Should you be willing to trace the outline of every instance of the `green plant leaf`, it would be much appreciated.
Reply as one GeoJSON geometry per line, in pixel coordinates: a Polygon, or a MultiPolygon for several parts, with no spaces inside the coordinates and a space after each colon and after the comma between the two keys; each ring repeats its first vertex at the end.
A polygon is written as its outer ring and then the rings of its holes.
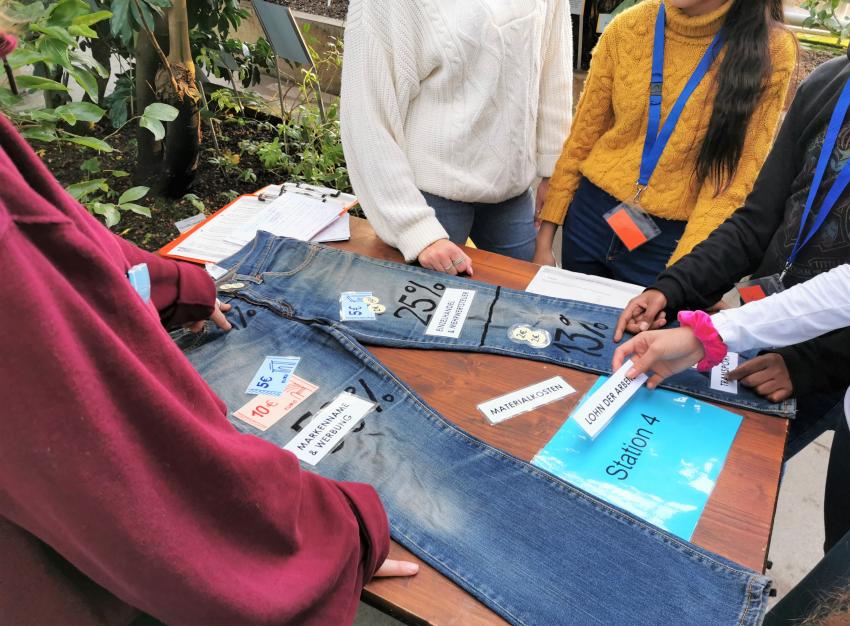
{"type": "Polygon", "coordinates": [[[75,17],[89,13],[91,9],[86,1],[80,0],[61,0],[60,2],[53,4],[48,21],[49,24],[60,26],[66,26],[72,23],[75,17]]]}
{"type": "Polygon", "coordinates": [[[100,159],[96,157],[91,158],[86,160],[81,164],[80,169],[85,172],[91,174],[99,173],[101,170],[101,163],[100,159]]]}
{"type": "Polygon", "coordinates": [[[165,128],[159,120],[143,116],[140,119],[140,126],[149,130],[153,134],[156,141],[162,140],[165,136],[165,128]]]}
{"type": "Polygon", "coordinates": [[[27,139],[45,142],[52,142],[57,140],[58,138],[55,131],[42,128],[28,128],[30,129],[25,129],[20,133],[27,139]]]}
{"type": "Polygon", "coordinates": [[[72,25],[85,26],[90,26],[109,19],[114,15],[109,11],[104,10],[77,16],[72,21],[72,25]]]}
{"type": "Polygon", "coordinates": [[[137,214],[150,218],[151,214],[150,208],[140,205],[133,203],[120,203],[120,208],[123,210],[129,210],[137,214]]]}
{"type": "Polygon", "coordinates": [[[148,193],[150,187],[142,186],[137,186],[129,189],[120,196],[117,204],[122,205],[126,203],[130,203],[140,199],[148,193]]]}
{"type": "Polygon", "coordinates": [[[75,67],[69,70],[70,75],[83,89],[91,99],[97,101],[98,99],[98,86],[96,78],[88,70],[77,67],[75,67]]]}
{"type": "Polygon", "coordinates": [[[44,36],[62,43],[67,46],[72,47],[76,46],[76,39],[69,33],[67,29],[60,26],[45,26],[38,24],[30,24],[29,27],[30,31],[40,33],[44,36]]]}
{"type": "Polygon", "coordinates": [[[68,27],[68,33],[76,37],[88,38],[93,39],[97,39],[98,35],[96,31],[87,26],[81,25],[73,25],[68,27]]]}
{"type": "Polygon", "coordinates": [[[128,172],[121,170],[111,170],[111,175],[116,178],[124,178],[129,176],[130,175],[128,172]]]}
{"type": "Polygon", "coordinates": [[[105,204],[103,214],[105,218],[105,223],[107,227],[112,227],[119,223],[121,218],[120,213],[117,207],[113,204],[105,204]]]}
{"type": "Polygon", "coordinates": [[[104,109],[90,102],[73,102],[57,107],[54,112],[60,116],[67,112],[73,115],[77,120],[85,122],[97,122],[101,120],[106,112],[104,109]]]}
{"type": "Polygon", "coordinates": [[[143,113],[143,117],[144,117],[165,122],[170,122],[177,118],[179,113],[178,109],[173,106],[163,103],[156,102],[151,104],[146,107],[143,113]]]}
{"type": "Polygon", "coordinates": [[[47,78],[36,76],[23,75],[16,78],[18,86],[25,89],[34,89],[46,91],[60,91],[67,92],[68,88],[64,85],[56,81],[47,78]]]}
{"type": "Polygon", "coordinates": [[[99,151],[108,153],[113,151],[113,149],[109,144],[102,140],[94,137],[70,135],[72,136],[63,136],[64,140],[99,151]]]}
{"type": "Polygon", "coordinates": [[[17,49],[6,58],[13,69],[16,69],[28,65],[32,65],[39,62],[45,62],[49,59],[47,56],[38,50],[31,48],[24,48],[22,47],[17,49]]]}
{"type": "Polygon", "coordinates": [[[107,187],[105,178],[98,178],[71,184],[65,188],[67,192],[78,201],[97,191],[104,191],[107,187]]]}
{"type": "Polygon", "coordinates": [[[57,122],[60,118],[55,113],[53,109],[36,109],[31,111],[27,112],[27,116],[34,121],[53,123],[57,122]]]}

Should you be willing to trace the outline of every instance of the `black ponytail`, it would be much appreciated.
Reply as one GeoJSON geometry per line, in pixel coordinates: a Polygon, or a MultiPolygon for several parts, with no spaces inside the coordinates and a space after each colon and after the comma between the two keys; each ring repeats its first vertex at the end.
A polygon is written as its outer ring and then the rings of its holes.
{"type": "Polygon", "coordinates": [[[784,22],[782,0],[734,0],[725,20],[726,39],[725,55],[716,75],[717,90],[709,126],[697,160],[697,177],[700,184],[711,182],[717,194],[730,184],[737,170],[743,151],[749,121],[765,88],[771,72],[770,38],[772,30],[784,22]]]}

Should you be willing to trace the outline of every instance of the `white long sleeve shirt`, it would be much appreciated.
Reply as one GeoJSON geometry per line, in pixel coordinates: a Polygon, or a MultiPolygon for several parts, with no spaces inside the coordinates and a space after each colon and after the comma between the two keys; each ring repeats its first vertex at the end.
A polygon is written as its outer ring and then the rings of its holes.
{"type": "MultiPolygon", "coordinates": [[[[712,320],[719,334],[730,350],[735,352],[768,347],[781,347],[809,340],[831,331],[850,326],[850,265],[843,265],[785,291],[735,309],[724,310],[712,316],[712,320]]],[[[845,396],[845,415],[850,425],[850,389],[845,396]]]]}
{"type": "Polygon", "coordinates": [[[416,259],[424,248],[447,235],[419,190],[457,201],[497,203],[525,193],[536,177],[550,177],[569,130],[572,108],[572,44],[568,0],[350,0],[342,74],[341,124],[344,152],[355,192],[376,233],[387,243],[398,248],[409,262],[416,259]]]}

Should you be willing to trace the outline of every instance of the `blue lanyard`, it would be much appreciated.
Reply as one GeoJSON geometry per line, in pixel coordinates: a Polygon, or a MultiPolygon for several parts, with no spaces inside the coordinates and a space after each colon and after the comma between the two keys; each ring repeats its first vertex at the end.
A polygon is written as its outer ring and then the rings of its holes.
{"type": "Polygon", "coordinates": [[[845,164],[831,187],[824,198],[815,220],[804,238],[803,234],[809,217],[840,132],[846,115],[850,106],[850,79],[845,84],[831,117],[801,220],[796,240],[780,279],[784,279],[785,275],[794,263],[799,253],[818,231],[824,223],[837,202],[850,183],[850,168],[845,164]]]}
{"type": "Polygon", "coordinates": [[[690,97],[705,77],[721,50],[725,42],[724,29],[719,31],[712,42],[672,108],[659,133],[661,118],[665,38],[666,10],[663,1],[660,6],[656,22],[655,30],[649,105],[649,119],[637,186],[636,201],[647,187],[674,130],[690,97]]]}

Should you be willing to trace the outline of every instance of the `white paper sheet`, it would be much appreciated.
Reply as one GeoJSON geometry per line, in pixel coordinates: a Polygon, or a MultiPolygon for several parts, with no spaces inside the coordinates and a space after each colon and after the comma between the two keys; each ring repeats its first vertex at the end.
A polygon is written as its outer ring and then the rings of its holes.
{"type": "Polygon", "coordinates": [[[643,292],[644,288],[637,285],[589,275],[568,271],[549,266],[542,266],[525,290],[531,293],[613,307],[623,309],[632,298],[643,292]]]}
{"type": "Polygon", "coordinates": [[[311,241],[320,243],[346,241],[350,239],[350,215],[345,213],[311,239],[311,241]]]}
{"type": "Polygon", "coordinates": [[[258,213],[255,220],[244,225],[230,235],[230,240],[243,245],[252,240],[257,231],[263,230],[278,236],[284,236],[309,241],[338,218],[342,210],[337,202],[326,202],[301,194],[287,192],[266,204],[266,208],[258,213]]]}

